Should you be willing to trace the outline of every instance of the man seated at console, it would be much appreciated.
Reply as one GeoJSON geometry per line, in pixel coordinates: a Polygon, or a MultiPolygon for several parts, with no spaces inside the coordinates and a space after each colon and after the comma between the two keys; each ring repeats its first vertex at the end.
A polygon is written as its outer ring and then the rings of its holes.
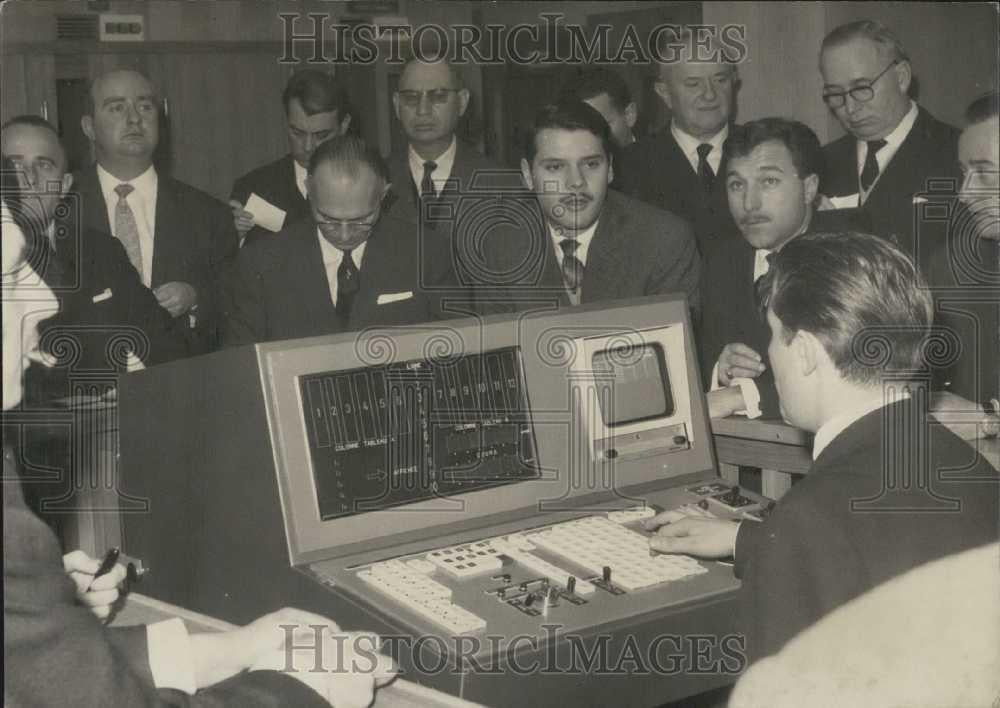
{"type": "Polygon", "coordinates": [[[688,518],[664,525],[664,513],[647,521],[647,528],[659,530],[650,540],[652,550],[714,558],[735,557],[735,573],[744,580],[741,598],[748,653],[753,661],[775,653],[796,634],[846,602],[878,584],[930,560],[998,539],[997,471],[949,430],[927,420],[923,388],[913,383],[922,373],[922,355],[932,318],[933,301],[910,259],[892,243],[874,236],[847,232],[804,234],[784,246],[774,257],[760,289],[771,334],[768,352],[785,421],[814,433],[813,464],[808,474],[787,493],[763,522],[688,518]],[[961,468],[961,476],[946,473],[961,468]]]}
{"type": "Polygon", "coordinates": [[[521,162],[522,178],[530,193],[527,198],[538,203],[523,202],[514,208],[524,227],[507,234],[496,228],[485,238],[485,278],[500,288],[491,297],[513,310],[556,304],[565,306],[668,293],[684,293],[692,310],[698,310],[699,258],[690,225],[670,213],[608,189],[614,175],[612,139],[609,126],[599,112],[584,102],[567,102],[541,107],[525,141],[525,156],[521,162]]]}
{"type": "Polygon", "coordinates": [[[347,135],[324,142],[311,156],[307,185],[312,219],[291,224],[277,238],[257,240],[241,249],[234,270],[227,275],[222,289],[225,315],[224,338],[225,346],[356,331],[369,326],[414,324],[436,318],[432,297],[421,288],[420,257],[434,259],[431,240],[421,244],[417,223],[385,208],[390,186],[387,168],[379,154],[359,137],[347,135]]]}
{"type": "Polygon", "coordinates": [[[702,282],[702,320],[699,337],[702,370],[712,391],[708,396],[711,417],[721,417],[742,411],[750,417],[778,417],[778,398],[765,355],[770,332],[756,305],[755,284],[768,269],[768,257],[805,231],[837,231],[863,228],[858,210],[817,211],[817,188],[823,160],[820,142],[812,130],[800,122],[779,118],[767,118],[732,127],[725,143],[722,167],[729,207],[735,226],[732,231],[705,243],[702,282]]]}
{"type": "Polygon", "coordinates": [[[390,661],[374,652],[374,638],[348,634],[346,641],[334,641],[337,625],[322,616],[287,608],[264,616],[242,628],[226,632],[189,635],[180,618],[146,626],[106,629],[99,620],[118,596],[114,585],[125,577],[121,566],[96,579],[97,562],[78,552],[62,557],[55,535],[23,505],[17,460],[13,448],[18,436],[15,410],[22,396],[23,370],[31,360],[39,361],[37,320],[57,305],[51,290],[32,268],[38,255],[2,204],[4,473],[3,498],[4,556],[4,700],[11,705],[196,706],[369,706],[376,683],[384,683],[392,674],[390,661]],[[316,647],[307,657],[293,649],[293,645],[316,647]],[[295,627],[290,637],[281,625],[295,627]],[[322,650],[322,671],[315,671],[322,650]]]}

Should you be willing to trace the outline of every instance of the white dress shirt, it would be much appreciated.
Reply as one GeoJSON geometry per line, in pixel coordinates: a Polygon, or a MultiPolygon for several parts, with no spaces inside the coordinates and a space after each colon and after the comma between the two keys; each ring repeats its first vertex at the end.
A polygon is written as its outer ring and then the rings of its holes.
{"type": "MultiPolygon", "coordinates": [[[[335,305],[337,304],[338,288],[338,270],[343,260],[344,252],[329,243],[317,227],[316,233],[319,240],[324,266],[326,272],[331,301],[335,305]]],[[[367,240],[352,250],[352,257],[356,266],[360,272],[367,240]]]]}
{"type": "Polygon", "coordinates": [[[876,159],[879,169],[879,173],[867,193],[862,190],[860,184],[860,177],[867,155],[868,146],[866,141],[860,139],[856,143],[856,157],[860,203],[863,204],[867,197],[872,191],[893,157],[899,150],[912,128],[918,116],[919,111],[916,103],[911,100],[910,109],[892,132],[885,136],[886,143],[876,154],[876,159]]]}
{"type": "Polygon", "coordinates": [[[691,165],[693,171],[697,175],[699,159],[697,149],[702,143],[708,143],[714,147],[706,158],[714,173],[718,177],[722,154],[722,147],[725,140],[728,136],[728,124],[722,128],[719,132],[707,141],[692,136],[679,128],[674,120],[672,121],[670,130],[678,145],[691,165]]]}
{"type": "Polygon", "coordinates": [[[116,210],[119,198],[115,188],[122,184],[130,184],[134,189],[125,199],[131,209],[136,221],[141,251],[142,265],[141,280],[146,287],[150,287],[153,261],[158,178],[155,168],[151,165],[145,172],[132,180],[126,182],[118,179],[105,170],[98,163],[97,171],[100,187],[105,200],[112,235],[117,237],[116,210]]]}
{"type": "Polygon", "coordinates": [[[308,199],[306,185],[307,170],[296,161],[293,159],[294,172],[296,183],[298,190],[304,199],[308,199]]]}
{"type": "MultiPolygon", "coordinates": [[[[436,163],[436,168],[432,171],[431,176],[437,194],[440,195],[446,182],[451,175],[457,150],[457,141],[454,135],[450,145],[443,154],[431,160],[436,163]]],[[[409,165],[412,177],[419,193],[423,179],[425,159],[420,157],[411,145],[408,152],[409,156],[409,165]]]]}

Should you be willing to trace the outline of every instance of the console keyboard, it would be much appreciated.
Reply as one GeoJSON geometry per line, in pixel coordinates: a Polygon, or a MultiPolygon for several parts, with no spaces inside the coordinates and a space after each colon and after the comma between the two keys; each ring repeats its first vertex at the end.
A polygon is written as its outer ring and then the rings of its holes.
{"type": "Polygon", "coordinates": [[[706,568],[690,557],[678,555],[651,555],[648,538],[607,518],[594,516],[555,525],[527,538],[538,547],[565,558],[595,574],[601,574],[604,568],[613,568],[612,582],[626,590],[633,591],[661,583],[677,580],[707,572],[706,568]]]}
{"type": "Polygon", "coordinates": [[[486,627],[485,620],[451,601],[452,590],[422,573],[416,572],[406,563],[398,560],[392,560],[372,565],[369,570],[358,572],[358,578],[395,600],[427,620],[455,634],[464,634],[478,631],[486,627]]]}

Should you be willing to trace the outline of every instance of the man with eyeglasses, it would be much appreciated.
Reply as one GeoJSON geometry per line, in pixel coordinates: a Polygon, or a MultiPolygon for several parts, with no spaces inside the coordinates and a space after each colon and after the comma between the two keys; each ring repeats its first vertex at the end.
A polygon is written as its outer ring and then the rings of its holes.
{"type": "Polygon", "coordinates": [[[252,240],[269,235],[276,224],[266,220],[262,225],[256,221],[256,216],[247,207],[248,200],[254,195],[278,209],[280,222],[279,231],[283,225],[309,216],[305,183],[309,160],[316,147],[326,140],[346,133],[352,118],[346,92],[329,73],[316,69],[307,68],[296,72],[291,76],[282,95],[287,125],[289,154],[276,161],[257,168],[236,180],[232,189],[230,203],[236,228],[242,238],[252,240]]]}
{"type": "Polygon", "coordinates": [[[84,227],[114,235],[122,244],[141,281],[179,324],[176,328],[194,355],[217,348],[219,319],[217,292],[218,278],[239,247],[231,216],[225,205],[204,192],[157,171],[152,159],[160,138],[160,101],[154,86],[145,76],[133,70],[115,70],[95,78],[88,94],[88,105],[80,127],[93,144],[97,162],[73,177],[82,205],[84,227]]]}
{"type": "Polygon", "coordinates": [[[860,207],[868,214],[874,234],[894,239],[906,253],[925,265],[928,255],[944,237],[930,220],[922,219],[934,181],[957,179],[957,130],[937,120],[908,96],[913,78],[909,57],[894,33],[875,21],[859,21],[837,27],[823,39],[819,61],[823,82],[823,100],[848,134],[824,147],[826,170],[819,190],[838,207],[860,207]]]}
{"type": "Polygon", "coordinates": [[[234,268],[225,278],[223,289],[225,320],[223,341],[226,346],[356,331],[369,326],[414,324],[434,319],[431,297],[423,291],[417,262],[422,253],[417,224],[386,205],[392,201],[387,167],[377,151],[357,136],[339,136],[321,144],[311,156],[306,182],[312,219],[289,224],[276,238],[259,239],[241,249],[234,268]]]}

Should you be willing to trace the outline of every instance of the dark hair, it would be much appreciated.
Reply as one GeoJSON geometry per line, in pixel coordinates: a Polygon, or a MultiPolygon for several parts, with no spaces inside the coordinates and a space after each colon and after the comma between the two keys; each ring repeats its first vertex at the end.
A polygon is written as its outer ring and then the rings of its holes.
{"type": "Polygon", "coordinates": [[[866,38],[888,52],[891,59],[901,61],[909,61],[909,57],[902,44],[895,34],[882,23],[871,20],[860,20],[854,22],[843,24],[835,28],[825,36],[822,42],[820,53],[833,46],[839,46],[857,38],[866,38]]]}
{"type": "Polygon", "coordinates": [[[1000,115],[1000,92],[994,90],[980,96],[971,102],[967,108],[965,114],[965,118],[968,125],[984,122],[1000,115]]]}
{"type": "Polygon", "coordinates": [[[318,69],[306,68],[296,72],[290,77],[282,95],[282,102],[287,114],[291,100],[298,99],[307,116],[321,113],[336,112],[339,120],[350,114],[350,105],[346,91],[335,79],[332,75],[318,69]]]}
{"type": "Polygon", "coordinates": [[[883,375],[913,372],[921,367],[924,344],[933,319],[933,303],[929,292],[911,259],[892,243],[876,236],[854,232],[804,234],[790,241],[772,256],[770,269],[759,285],[763,308],[769,308],[781,323],[786,344],[799,331],[806,331],[817,337],[841,374],[853,383],[869,385],[878,383],[883,375]]]}
{"type": "Polygon", "coordinates": [[[820,143],[814,132],[807,126],[797,121],[780,118],[765,118],[732,127],[723,147],[723,164],[719,167],[723,176],[726,172],[725,164],[734,157],[746,157],[758,146],[769,141],[781,142],[789,151],[794,165],[799,177],[803,179],[811,174],[820,175],[824,172],[824,158],[820,143]]]}
{"type": "Polygon", "coordinates": [[[328,162],[333,163],[340,169],[352,175],[358,175],[360,167],[365,166],[369,168],[387,184],[390,180],[389,169],[377,149],[367,144],[362,138],[352,135],[342,135],[328,140],[320,144],[311,156],[308,171],[312,175],[321,164],[328,162]]]}
{"type": "Polygon", "coordinates": [[[631,94],[627,84],[619,73],[606,67],[598,66],[589,66],[581,69],[567,81],[560,91],[560,101],[584,101],[595,98],[603,94],[607,94],[618,111],[623,112],[632,101],[631,94]]]}
{"type": "Polygon", "coordinates": [[[581,101],[566,101],[541,107],[537,113],[531,130],[525,135],[524,151],[527,162],[532,163],[537,151],[537,134],[545,129],[584,130],[589,132],[600,139],[606,155],[611,157],[614,149],[609,126],[603,117],[596,109],[581,101]]]}

